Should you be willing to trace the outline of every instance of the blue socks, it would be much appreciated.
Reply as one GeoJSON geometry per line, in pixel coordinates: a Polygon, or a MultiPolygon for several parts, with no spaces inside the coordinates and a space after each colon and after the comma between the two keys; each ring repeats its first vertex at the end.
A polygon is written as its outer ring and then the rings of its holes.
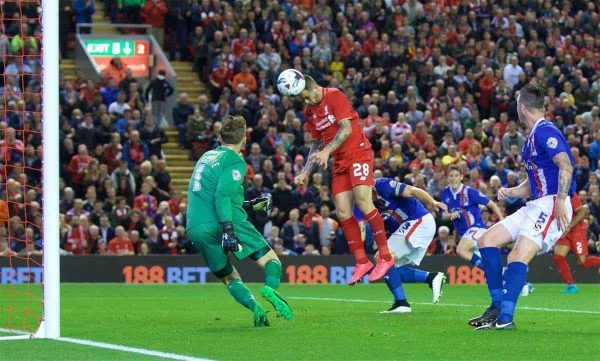
{"type": "Polygon", "coordinates": [[[525,263],[519,262],[513,262],[508,264],[507,270],[504,274],[504,280],[505,282],[503,292],[503,298],[501,304],[501,312],[497,322],[504,324],[514,321],[513,320],[516,304],[521,291],[527,279],[528,267],[525,263]]]}
{"type": "Polygon", "coordinates": [[[503,298],[502,291],[502,267],[503,265],[499,249],[494,247],[485,247],[480,249],[482,260],[481,265],[485,273],[486,281],[492,302],[490,307],[500,309],[503,298]]]}
{"type": "Polygon", "coordinates": [[[474,252],[471,258],[470,262],[472,265],[472,266],[481,268],[482,266],[481,267],[482,260],[480,256],[475,253],[474,252]]]}
{"type": "Polygon", "coordinates": [[[396,301],[406,300],[406,296],[405,296],[402,284],[402,278],[401,274],[400,267],[393,266],[388,272],[385,278],[385,281],[389,289],[392,293],[396,301]]]}
{"type": "Polygon", "coordinates": [[[404,266],[398,268],[401,278],[402,282],[407,283],[425,283],[429,274],[429,272],[404,266]]]}

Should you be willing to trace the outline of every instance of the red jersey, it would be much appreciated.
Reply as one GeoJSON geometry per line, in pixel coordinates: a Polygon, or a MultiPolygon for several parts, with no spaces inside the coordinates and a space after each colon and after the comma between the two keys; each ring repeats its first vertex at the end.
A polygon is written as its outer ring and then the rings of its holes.
{"type": "Polygon", "coordinates": [[[337,149],[332,154],[336,159],[341,157],[345,154],[349,154],[358,150],[363,150],[370,149],[371,145],[359,125],[359,117],[356,111],[354,111],[350,102],[343,92],[336,88],[322,88],[322,98],[321,102],[315,105],[308,104],[305,109],[306,120],[308,127],[313,139],[322,139],[325,144],[329,144],[334,138],[340,128],[338,123],[342,120],[350,118],[352,128],[352,132],[346,141],[337,149]]]}
{"type": "Polygon", "coordinates": [[[133,244],[129,238],[126,238],[120,239],[116,237],[109,241],[108,246],[108,251],[112,254],[117,255],[121,255],[125,252],[134,252],[134,249],[133,244]]]}

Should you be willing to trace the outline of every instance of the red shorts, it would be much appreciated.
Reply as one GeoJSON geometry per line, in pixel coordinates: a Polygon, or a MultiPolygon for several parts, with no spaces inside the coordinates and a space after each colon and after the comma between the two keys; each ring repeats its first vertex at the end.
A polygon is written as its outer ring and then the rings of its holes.
{"type": "Polygon", "coordinates": [[[578,256],[587,256],[588,252],[587,237],[587,230],[579,230],[575,229],[577,230],[572,230],[564,237],[558,240],[556,244],[566,246],[570,248],[572,253],[578,256]]]}
{"type": "Polygon", "coordinates": [[[343,192],[350,191],[357,185],[374,186],[373,167],[374,158],[372,149],[359,150],[350,157],[346,156],[337,158],[334,159],[332,174],[332,192],[333,196],[343,192]]]}

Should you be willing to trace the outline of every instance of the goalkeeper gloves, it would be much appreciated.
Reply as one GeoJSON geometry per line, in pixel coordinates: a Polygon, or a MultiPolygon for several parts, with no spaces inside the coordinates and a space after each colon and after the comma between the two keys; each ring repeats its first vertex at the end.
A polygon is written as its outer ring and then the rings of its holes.
{"type": "Polygon", "coordinates": [[[271,208],[271,197],[272,196],[269,195],[265,196],[261,196],[253,199],[249,201],[245,201],[244,200],[243,207],[246,211],[263,211],[268,212],[271,208]]]}
{"type": "Polygon", "coordinates": [[[233,226],[231,222],[222,222],[223,231],[222,236],[222,249],[226,252],[237,252],[242,250],[242,245],[241,247],[240,241],[236,234],[235,234],[233,226]]]}

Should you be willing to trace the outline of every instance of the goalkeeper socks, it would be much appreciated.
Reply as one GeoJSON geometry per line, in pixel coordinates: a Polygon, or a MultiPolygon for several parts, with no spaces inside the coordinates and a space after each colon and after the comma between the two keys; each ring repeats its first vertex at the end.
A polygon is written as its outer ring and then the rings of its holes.
{"type": "Polygon", "coordinates": [[[500,309],[502,300],[502,261],[499,249],[495,247],[487,247],[479,249],[483,260],[481,264],[485,273],[486,281],[492,302],[491,307],[500,309]]]}
{"type": "Polygon", "coordinates": [[[596,267],[600,267],[600,257],[596,256],[588,256],[585,262],[581,264],[581,267],[586,268],[596,267]]]}
{"type": "Polygon", "coordinates": [[[574,282],[570,267],[567,261],[565,256],[555,255],[554,254],[553,259],[557,267],[558,271],[559,274],[565,283],[569,284],[573,284],[574,282]]]}
{"type": "Polygon", "coordinates": [[[358,264],[363,264],[368,262],[368,261],[361,236],[360,228],[357,220],[353,217],[350,218],[342,221],[341,220],[340,224],[343,230],[344,234],[349,246],[349,249],[354,255],[358,264]]]}
{"type": "Polygon", "coordinates": [[[386,261],[390,261],[392,258],[388,248],[387,241],[387,237],[385,232],[385,228],[383,220],[378,210],[375,207],[372,211],[365,215],[365,219],[369,224],[373,233],[373,236],[378,247],[379,253],[379,257],[386,261]]]}
{"type": "Polygon", "coordinates": [[[242,281],[238,279],[234,279],[227,285],[227,289],[235,300],[242,305],[247,308],[252,312],[257,304],[258,304],[254,297],[252,293],[245,285],[242,281]]]}
{"type": "Polygon", "coordinates": [[[403,288],[400,267],[394,266],[389,269],[389,270],[384,279],[389,289],[394,296],[395,300],[405,300],[406,298],[403,288]]]}
{"type": "Polygon", "coordinates": [[[472,265],[472,266],[481,268],[481,264],[482,260],[480,256],[475,253],[474,252],[471,258],[470,262],[472,265]]]}
{"type": "Polygon", "coordinates": [[[265,285],[270,287],[276,290],[279,286],[282,274],[282,267],[279,261],[275,259],[272,259],[266,262],[264,269],[265,275],[265,282],[264,280],[265,285]]]}
{"type": "Polygon", "coordinates": [[[399,267],[399,274],[400,272],[402,282],[407,283],[423,283],[427,281],[428,276],[430,273],[425,271],[405,266],[401,266],[403,267],[399,267]]]}
{"type": "Polygon", "coordinates": [[[526,264],[521,262],[513,262],[508,264],[506,272],[504,274],[505,285],[503,291],[503,297],[501,305],[501,312],[498,321],[501,323],[505,324],[513,321],[515,309],[518,298],[527,278],[528,268],[526,264]]]}

